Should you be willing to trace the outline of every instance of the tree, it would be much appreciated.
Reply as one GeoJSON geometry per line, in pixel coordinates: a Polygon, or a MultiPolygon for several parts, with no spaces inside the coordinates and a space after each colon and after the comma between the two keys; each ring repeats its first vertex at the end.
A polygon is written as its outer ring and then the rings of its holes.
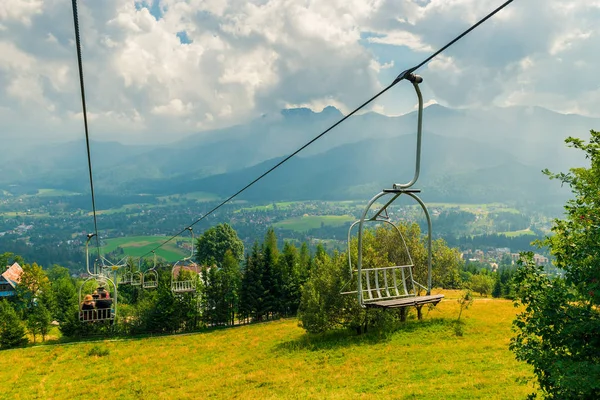
{"type": "Polygon", "coordinates": [[[552,255],[556,257],[555,266],[564,271],[564,277],[549,277],[542,267],[535,265],[532,252],[524,254],[524,260],[520,260],[514,279],[516,285],[518,303],[524,306],[525,310],[519,314],[513,323],[517,335],[511,339],[511,348],[519,359],[532,365],[542,392],[550,399],[600,398],[600,260],[598,256],[600,249],[600,133],[592,130],[589,142],[570,137],[566,139],[566,145],[583,151],[590,162],[589,168],[572,168],[569,173],[552,174],[547,170],[542,171],[548,176],[570,186],[575,197],[565,204],[565,219],[555,219],[552,228],[554,235],[547,237],[537,245],[548,246],[552,255]]]}
{"type": "Polygon", "coordinates": [[[238,304],[239,300],[242,276],[238,260],[234,256],[230,250],[227,250],[225,254],[222,267],[220,271],[222,273],[223,289],[223,293],[225,305],[227,312],[227,321],[230,325],[234,324],[235,315],[238,310],[238,304]]]}
{"type": "Polygon", "coordinates": [[[281,299],[280,292],[279,281],[276,270],[275,255],[270,245],[263,245],[261,261],[261,285],[263,289],[262,299],[263,301],[263,311],[267,317],[271,316],[279,309],[280,297],[281,299]]]}
{"type": "Polygon", "coordinates": [[[246,258],[246,263],[242,281],[241,294],[241,301],[240,310],[243,317],[252,317],[253,320],[260,321],[264,313],[264,301],[263,296],[265,290],[262,283],[262,255],[259,247],[258,242],[254,242],[251,253],[246,258]]]}
{"type": "Polygon", "coordinates": [[[298,310],[300,326],[310,333],[319,333],[344,327],[353,328],[360,332],[363,322],[365,312],[360,309],[354,295],[341,295],[340,290],[349,279],[347,266],[344,254],[336,255],[333,259],[325,253],[320,253],[315,256],[314,263],[309,279],[302,288],[302,294],[299,311],[298,310]]]}
{"type": "Polygon", "coordinates": [[[482,273],[479,274],[471,275],[468,285],[470,289],[480,294],[481,295],[485,296],[489,295],[492,291],[494,284],[494,278],[490,275],[482,273]]]}
{"type": "Polygon", "coordinates": [[[214,265],[221,266],[223,263],[225,255],[228,249],[238,261],[243,261],[244,247],[243,243],[239,238],[235,230],[228,223],[224,223],[215,226],[204,232],[198,239],[196,243],[196,251],[197,249],[196,259],[200,264],[210,266],[214,265]]]}
{"type": "Polygon", "coordinates": [[[13,254],[14,253],[8,252],[4,252],[6,253],[0,254],[0,272],[4,272],[6,268],[12,266],[15,262],[22,266],[24,264],[24,260],[21,256],[13,254]]]}
{"type": "Polygon", "coordinates": [[[25,336],[25,330],[17,314],[12,306],[8,301],[3,299],[4,300],[0,300],[0,348],[9,348],[19,346],[27,343],[27,339],[25,336]]]}
{"type": "Polygon", "coordinates": [[[72,311],[73,305],[77,305],[78,299],[77,290],[71,278],[69,277],[63,277],[51,283],[51,288],[54,298],[54,302],[55,306],[54,311],[54,318],[61,323],[67,320],[68,316],[72,311]]]}
{"type": "Polygon", "coordinates": [[[42,340],[45,341],[45,338],[49,332],[50,324],[52,320],[51,315],[47,308],[41,303],[37,303],[33,308],[30,313],[27,319],[27,325],[28,329],[34,338],[34,343],[36,343],[36,338],[38,334],[42,336],[42,340]]]}
{"type": "Polygon", "coordinates": [[[283,250],[282,254],[279,258],[279,266],[278,268],[281,273],[281,278],[282,284],[281,288],[282,292],[282,300],[281,301],[282,311],[284,315],[293,315],[297,312],[301,296],[301,275],[298,250],[294,245],[286,241],[283,250]]]}
{"type": "Polygon", "coordinates": [[[70,273],[69,269],[55,264],[50,268],[46,271],[46,276],[47,274],[48,278],[52,283],[60,279],[70,278],[70,273]]]}
{"type": "Polygon", "coordinates": [[[22,309],[28,314],[27,310],[31,310],[37,301],[42,301],[47,308],[53,308],[53,297],[50,290],[50,281],[41,267],[35,263],[31,264],[25,264],[22,266],[23,272],[21,275],[20,282],[16,287],[17,299],[22,309]]]}

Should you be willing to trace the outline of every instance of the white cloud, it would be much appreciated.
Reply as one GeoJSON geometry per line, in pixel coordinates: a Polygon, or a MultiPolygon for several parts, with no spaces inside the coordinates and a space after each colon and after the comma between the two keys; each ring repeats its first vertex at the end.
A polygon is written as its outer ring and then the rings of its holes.
{"type": "MultiPolygon", "coordinates": [[[[91,130],[96,140],[164,142],[199,130],[231,125],[294,105],[304,105],[318,110],[331,104],[346,112],[376,92],[389,78],[435,50],[502,2],[494,0],[315,0],[307,3],[291,0],[119,0],[79,0],[79,6],[84,75],[91,130]],[[383,46],[389,51],[381,59],[373,46],[383,46]],[[160,9],[162,14],[158,20],[147,7],[160,9]],[[182,44],[177,34],[184,31],[189,40],[182,44]]],[[[419,71],[426,78],[423,87],[425,98],[455,107],[518,104],[540,105],[561,111],[573,110],[598,116],[600,105],[595,67],[600,61],[600,0],[532,0],[514,3],[419,71]]],[[[78,138],[82,134],[81,103],[69,0],[13,0],[0,3],[0,92],[0,131],[3,138],[16,136],[78,138]]],[[[371,109],[405,112],[412,110],[414,99],[402,91],[401,106],[378,102],[371,109]]]]}
{"type": "MultiPolygon", "coordinates": [[[[360,36],[359,21],[378,3],[359,1],[319,1],[312,4],[301,4],[292,0],[262,1],[254,4],[239,0],[221,1],[186,1],[164,0],[158,4],[164,14],[157,20],[141,2],[112,0],[99,2],[83,0],[79,2],[79,9],[84,72],[88,110],[95,116],[91,129],[100,139],[129,141],[124,126],[135,132],[144,132],[149,141],[160,141],[166,131],[180,137],[197,130],[239,123],[265,112],[276,112],[287,104],[311,103],[327,97],[335,105],[359,101],[363,94],[378,88],[377,71],[372,68],[372,54],[359,43],[360,36]],[[182,43],[176,34],[185,31],[191,43],[182,43]]],[[[36,102],[44,105],[50,114],[39,113],[25,125],[17,119],[0,123],[3,132],[27,131],[32,135],[48,136],[41,132],[48,129],[72,138],[81,134],[81,125],[69,117],[81,111],[70,7],[68,0],[46,0],[42,2],[24,2],[38,5],[37,11],[10,15],[2,8],[11,32],[0,53],[0,105],[12,108],[16,116],[26,112],[24,108],[36,102]],[[50,118],[64,122],[63,126],[47,125],[43,122],[50,118]],[[31,125],[34,121],[40,124],[32,133],[31,125]],[[32,23],[26,26],[27,17],[32,23]]]]}
{"type": "Polygon", "coordinates": [[[31,19],[35,14],[40,14],[43,2],[43,0],[6,0],[0,3],[0,21],[5,20],[13,20],[28,26],[31,25],[31,19]]]}
{"type": "Polygon", "coordinates": [[[159,115],[172,116],[182,116],[189,115],[193,110],[193,106],[190,102],[185,104],[179,99],[172,99],[169,103],[164,105],[156,106],[152,109],[152,113],[159,115]]]}

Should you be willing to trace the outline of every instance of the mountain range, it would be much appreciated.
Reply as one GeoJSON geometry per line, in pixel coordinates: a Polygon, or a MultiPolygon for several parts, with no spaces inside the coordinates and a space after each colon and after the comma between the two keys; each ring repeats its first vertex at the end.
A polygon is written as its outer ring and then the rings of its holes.
{"type": "MultiPolygon", "coordinates": [[[[545,167],[556,173],[586,164],[582,154],[565,146],[564,139],[568,136],[588,138],[590,129],[600,129],[600,119],[571,114],[561,114],[538,107],[516,107],[480,109],[451,109],[436,104],[425,108],[421,171],[418,185],[427,201],[478,202],[509,201],[562,202],[569,192],[558,183],[550,181],[540,172],[545,167]]],[[[248,123],[218,130],[200,132],[176,143],[162,146],[124,145],[117,142],[92,141],[90,146],[96,192],[116,194],[150,193],[160,195],[204,191],[226,197],[234,193],[341,118],[342,114],[335,107],[326,107],[322,112],[315,112],[305,108],[283,110],[278,115],[264,115],[248,123]]],[[[417,112],[391,117],[371,112],[352,117],[281,166],[240,196],[252,200],[349,199],[370,197],[383,188],[410,180],[414,171],[417,112]]],[[[55,188],[87,193],[89,187],[85,141],[33,146],[18,152],[5,154],[0,169],[0,189],[15,185],[36,188],[55,188]]]]}

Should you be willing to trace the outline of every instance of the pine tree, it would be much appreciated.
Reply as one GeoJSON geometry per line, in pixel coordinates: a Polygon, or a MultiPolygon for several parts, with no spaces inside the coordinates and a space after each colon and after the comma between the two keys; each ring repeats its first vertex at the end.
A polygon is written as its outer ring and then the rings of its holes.
{"type": "Polygon", "coordinates": [[[0,300],[0,348],[9,348],[27,344],[27,339],[25,336],[25,330],[16,312],[12,306],[8,301],[3,299],[4,300],[0,300]]]}
{"type": "Polygon", "coordinates": [[[278,309],[280,296],[280,292],[275,267],[275,258],[272,250],[270,246],[265,246],[263,249],[263,256],[260,264],[262,269],[261,280],[263,291],[263,303],[262,312],[268,316],[272,316],[278,309]]]}
{"type": "Polygon", "coordinates": [[[279,257],[279,270],[282,275],[282,312],[286,315],[295,315],[299,306],[301,293],[300,292],[300,269],[298,251],[294,245],[286,241],[284,244],[283,254],[279,257]]]}
{"type": "Polygon", "coordinates": [[[238,306],[240,295],[242,275],[240,269],[239,263],[234,256],[232,252],[228,250],[225,255],[222,268],[223,278],[223,289],[224,299],[227,311],[227,323],[233,326],[235,315],[238,311],[238,306]]]}
{"type": "Polygon", "coordinates": [[[262,255],[257,241],[255,242],[250,253],[246,259],[246,264],[242,284],[242,307],[244,315],[255,321],[261,321],[264,314],[264,288],[262,282],[262,255]]]}
{"type": "Polygon", "coordinates": [[[299,259],[300,273],[300,282],[301,284],[305,283],[310,275],[310,271],[312,267],[313,261],[311,256],[310,251],[306,242],[303,242],[300,249],[299,259]]]}

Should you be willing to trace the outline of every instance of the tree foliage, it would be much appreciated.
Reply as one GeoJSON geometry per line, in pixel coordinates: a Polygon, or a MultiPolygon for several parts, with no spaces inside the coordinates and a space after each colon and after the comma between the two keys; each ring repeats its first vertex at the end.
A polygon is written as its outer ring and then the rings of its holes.
{"type": "Polygon", "coordinates": [[[239,238],[235,230],[228,223],[224,223],[215,226],[204,232],[198,239],[196,243],[196,259],[200,264],[210,266],[214,265],[221,266],[223,263],[226,251],[230,250],[234,257],[239,261],[243,260],[244,250],[243,242],[239,238]]]}
{"type": "Polygon", "coordinates": [[[8,267],[12,266],[15,262],[22,266],[24,264],[24,260],[21,256],[13,254],[14,253],[9,252],[5,252],[5,253],[0,254],[0,273],[3,273],[8,267]]]}
{"type": "Polygon", "coordinates": [[[19,346],[27,343],[27,339],[25,336],[25,330],[17,314],[11,304],[6,300],[0,300],[0,348],[9,348],[19,346]]]}
{"type": "Polygon", "coordinates": [[[590,162],[589,168],[572,168],[569,173],[552,174],[547,170],[543,171],[552,179],[557,179],[570,186],[574,196],[565,206],[565,218],[555,220],[552,229],[554,234],[539,244],[548,246],[552,255],[556,258],[555,265],[564,271],[564,277],[551,277],[545,274],[543,268],[534,264],[532,253],[526,253],[515,276],[518,301],[526,310],[519,314],[514,322],[516,335],[511,342],[511,348],[519,359],[532,365],[542,392],[550,399],[600,398],[600,257],[600,156],[600,132],[591,131],[589,143],[577,138],[569,138],[565,141],[569,146],[583,151],[590,162]]]}

